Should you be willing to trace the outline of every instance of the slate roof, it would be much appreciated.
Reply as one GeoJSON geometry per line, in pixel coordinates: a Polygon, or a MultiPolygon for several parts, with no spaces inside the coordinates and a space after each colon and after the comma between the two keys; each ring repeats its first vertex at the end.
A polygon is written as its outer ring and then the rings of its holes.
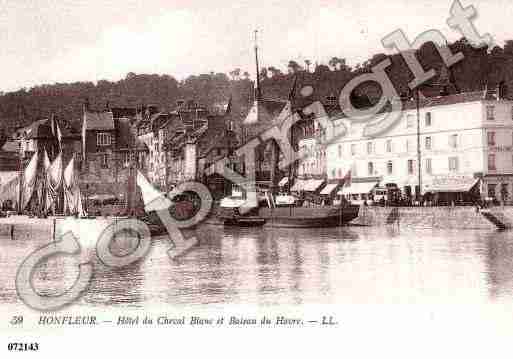
{"type": "Polygon", "coordinates": [[[19,138],[25,135],[28,139],[46,138],[53,137],[50,127],[48,119],[41,119],[43,120],[38,120],[29,125],[19,129],[14,132],[14,137],[19,138]]]}
{"type": "Polygon", "coordinates": [[[84,125],[86,126],[86,130],[114,130],[115,128],[113,113],[109,111],[101,112],[92,112],[88,111],[84,113],[84,125]]]}

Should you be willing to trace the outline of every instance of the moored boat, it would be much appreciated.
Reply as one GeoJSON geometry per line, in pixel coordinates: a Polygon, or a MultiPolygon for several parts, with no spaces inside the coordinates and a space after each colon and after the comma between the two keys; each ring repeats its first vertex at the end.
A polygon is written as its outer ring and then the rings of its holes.
{"type": "Polygon", "coordinates": [[[259,201],[258,206],[245,212],[241,211],[244,200],[228,197],[226,201],[222,201],[216,213],[218,218],[226,225],[247,226],[260,226],[298,228],[335,227],[344,225],[358,217],[359,207],[348,203],[343,203],[337,206],[323,206],[307,207],[297,206],[295,202],[288,206],[275,206],[271,195],[267,193],[268,201],[259,201]]]}

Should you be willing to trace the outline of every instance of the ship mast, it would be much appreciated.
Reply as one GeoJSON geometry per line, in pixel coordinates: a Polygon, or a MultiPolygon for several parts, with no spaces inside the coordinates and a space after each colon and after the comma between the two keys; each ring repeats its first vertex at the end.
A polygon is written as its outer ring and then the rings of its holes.
{"type": "Polygon", "coordinates": [[[260,75],[259,67],[258,50],[258,37],[257,39],[258,34],[258,30],[254,30],[254,40],[255,44],[254,48],[255,52],[256,75],[256,91],[255,96],[257,101],[261,100],[261,96],[260,75]]]}

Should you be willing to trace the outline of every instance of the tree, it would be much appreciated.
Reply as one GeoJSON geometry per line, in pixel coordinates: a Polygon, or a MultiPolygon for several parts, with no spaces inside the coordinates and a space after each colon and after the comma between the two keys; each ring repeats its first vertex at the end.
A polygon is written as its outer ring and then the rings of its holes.
{"type": "Polygon", "coordinates": [[[329,60],[328,64],[333,70],[337,70],[338,65],[340,60],[338,57],[333,57],[329,60]]]}
{"type": "Polygon", "coordinates": [[[268,69],[264,67],[260,70],[260,78],[262,79],[266,79],[268,76],[268,69]]]}
{"type": "Polygon", "coordinates": [[[250,75],[248,71],[244,71],[243,76],[245,80],[249,80],[250,76],[250,75]]]}
{"type": "Polygon", "coordinates": [[[338,70],[339,71],[351,71],[351,68],[347,66],[345,58],[333,57],[329,60],[329,65],[334,71],[338,70]]]}
{"type": "Polygon", "coordinates": [[[241,69],[239,68],[237,68],[235,69],[229,73],[232,78],[232,80],[234,80],[235,81],[240,79],[240,75],[241,69]]]}
{"type": "Polygon", "coordinates": [[[513,53],[513,40],[506,40],[505,43],[504,48],[504,52],[505,54],[512,55],[513,53]]]}
{"type": "Polygon", "coordinates": [[[302,69],[300,65],[295,61],[294,60],[290,60],[288,64],[288,67],[289,73],[296,73],[302,69]]]}
{"type": "Polygon", "coordinates": [[[278,77],[284,74],[277,68],[273,66],[271,66],[267,68],[269,73],[271,73],[271,77],[276,78],[274,77],[278,77]]]}
{"type": "Polygon", "coordinates": [[[326,65],[324,64],[320,64],[316,66],[315,71],[317,73],[321,73],[330,72],[330,68],[326,65]]]}
{"type": "Polygon", "coordinates": [[[305,60],[304,61],[307,73],[308,72],[310,72],[310,69],[311,61],[307,59],[305,60]]]}

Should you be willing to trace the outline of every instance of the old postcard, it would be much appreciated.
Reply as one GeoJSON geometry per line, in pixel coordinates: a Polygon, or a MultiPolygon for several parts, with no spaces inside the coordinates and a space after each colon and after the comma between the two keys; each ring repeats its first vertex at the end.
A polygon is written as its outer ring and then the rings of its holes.
{"type": "Polygon", "coordinates": [[[271,1],[91,0],[87,1],[7,0],[0,2],[0,281],[1,357],[22,356],[28,351],[45,358],[169,355],[241,357],[429,357],[506,356],[513,325],[513,51],[513,2],[507,0],[271,1]]]}

